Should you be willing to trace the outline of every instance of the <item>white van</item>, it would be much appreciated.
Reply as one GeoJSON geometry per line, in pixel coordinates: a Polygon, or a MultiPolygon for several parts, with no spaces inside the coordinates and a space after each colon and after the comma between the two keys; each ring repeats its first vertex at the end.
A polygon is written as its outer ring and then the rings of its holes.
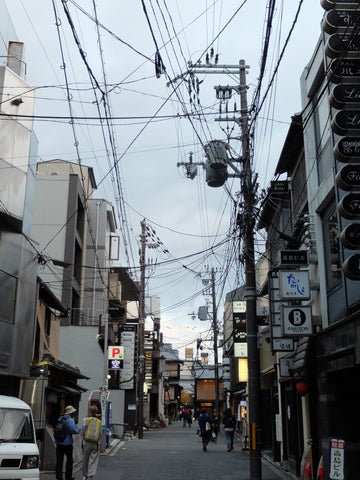
{"type": "Polygon", "coordinates": [[[20,480],[24,479],[39,480],[40,476],[39,467],[39,451],[37,445],[33,419],[31,409],[26,403],[17,398],[8,396],[0,395],[0,479],[13,480],[20,480]]]}

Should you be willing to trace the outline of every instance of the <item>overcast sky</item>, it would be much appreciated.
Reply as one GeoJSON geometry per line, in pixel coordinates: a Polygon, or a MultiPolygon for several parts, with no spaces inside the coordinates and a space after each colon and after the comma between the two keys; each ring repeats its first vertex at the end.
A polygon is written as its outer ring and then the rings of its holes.
{"type": "MultiPolygon", "coordinates": [[[[236,0],[143,0],[102,0],[97,2],[96,11],[92,0],[70,0],[64,4],[59,0],[5,0],[19,40],[25,43],[28,83],[35,88],[36,101],[35,114],[42,117],[35,120],[34,128],[39,141],[39,161],[59,158],[93,167],[99,188],[94,196],[107,199],[116,206],[118,226],[127,232],[127,239],[121,238],[122,265],[132,267],[137,277],[140,222],[145,217],[161,243],[161,249],[148,249],[149,260],[166,263],[148,268],[147,294],[160,296],[162,328],[165,338],[183,353],[184,346],[192,346],[199,335],[206,338],[211,323],[192,320],[190,314],[206,303],[201,291],[207,278],[206,268],[217,268],[218,319],[222,318],[224,295],[241,284],[243,276],[228,259],[234,257],[231,224],[233,217],[233,202],[239,189],[239,180],[227,181],[227,189],[206,187],[203,169],[198,167],[198,175],[194,180],[186,179],[183,167],[177,167],[178,162],[187,161],[191,151],[195,162],[204,161],[203,145],[212,139],[224,140],[233,127],[233,137],[240,133],[237,125],[214,122],[219,108],[214,89],[214,85],[237,85],[237,75],[198,75],[200,83],[199,94],[189,102],[188,83],[182,80],[170,82],[187,71],[187,61],[205,63],[205,55],[213,50],[221,65],[237,65],[242,58],[250,66],[247,76],[249,105],[258,82],[268,0],[236,0]],[[156,78],[154,60],[157,47],[167,73],[156,78]],[[192,112],[191,121],[181,115],[192,112]],[[69,121],[70,115],[74,118],[74,126],[69,121]],[[114,163],[119,170],[116,179],[114,163]],[[124,241],[129,242],[125,254],[124,241]],[[107,119],[100,122],[99,115],[107,119]],[[99,26],[93,21],[97,17],[99,26]]],[[[299,80],[320,35],[323,12],[319,0],[304,0],[274,83],[260,114],[256,130],[254,168],[259,174],[261,188],[266,188],[272,178],[292,114],[301,111],[299,80]]],[[[276,4],[261,98],[265,92],[294,20],[299,4],[298,0],[278,0],[276,4]]],[[[240,146],[232,142],[234,151],[240,146]]]]}

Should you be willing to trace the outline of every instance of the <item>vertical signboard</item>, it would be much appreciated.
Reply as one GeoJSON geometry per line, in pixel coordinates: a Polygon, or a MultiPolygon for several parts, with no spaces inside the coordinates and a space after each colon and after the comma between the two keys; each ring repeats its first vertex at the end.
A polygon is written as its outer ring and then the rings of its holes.
{"type": "Polygon", "coordinates": [[[333,438],[329,438],[329,480],[345,480],[345,442],[343,439],[333,438]]]}
{"type": "Polygon", "coordinates": [[[135,351],[135,347],[136,325],[120,325],[120,342],[124,349],[124,354],[123,367],[120,371],[120,380],[119,389],[134,389],[134,373],[135,351]]]}

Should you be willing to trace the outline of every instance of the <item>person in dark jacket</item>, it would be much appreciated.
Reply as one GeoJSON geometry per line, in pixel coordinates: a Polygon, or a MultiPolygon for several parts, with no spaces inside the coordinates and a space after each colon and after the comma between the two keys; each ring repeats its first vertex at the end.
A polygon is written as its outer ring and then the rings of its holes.
{"type": "Polygon", "coordinates": [[[187,419],[188,427],[191,428],[192,424],[192,414],[193,416],[191,409],[189,409],[187,415],[187,419]]]}
{"type": "MultiPolygon", "coordinates": [[[[76,410],[73,406],[69,405],[65,408],[64,417],[66,421],[66,436],[64,440],[60,442],[56,441],[56,480],[62,480],[63,476],[62,472],[64,456],[66,456],[66,461],[65,480],[73,480],[73,434],[79,434],[80,430],[76,427],[74,419],[74,415],[76,410]]],[[[60,416],[59,420],[62,418],[60,416]]]]}
{"type": "Polygon", "coordinates": [[[224,424],[225,430],[225,434],[227,447],[227,451],[230,452],[232,449],[233,451],[234,433],[236,424],[236,420],[234,416],[233,416],[230,408],[226,409],[222,423],[224,424]]]}
{"type": "Polygon", "coordinates": [[[212,436],[212,423],[210,415],[207,414],[205,409],[202,409],[200,415],[198,419],[198,422],[200,430],[200,434],[202,438],[203,450],[207,452],[207,446],[212,436]]]}

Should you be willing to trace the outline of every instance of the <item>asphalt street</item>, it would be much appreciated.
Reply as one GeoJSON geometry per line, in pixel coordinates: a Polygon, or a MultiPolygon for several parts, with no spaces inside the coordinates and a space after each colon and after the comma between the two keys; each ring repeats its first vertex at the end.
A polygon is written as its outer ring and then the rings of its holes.
{"type": "MultiPolygon", "coordinates": [[[[101,455],[96,480],[161,480],[165,479],[176,480],[250,480],[249,469],[249,456],[247,452],[242,451],[240,443],[237,439],[234,445],[234,450],[227,452],[224,432],[219,433],[217,443],[209,443],[207,452],[203,452],[201,438],[196,434],[197,422],[193,423],[192,428],[183,428],[181,422],[174,422],[167,427],[157,430],[144,431],[144,438],[140,440],[136,438],[127,441],[113,442],[113,447],[105,455],[101,455]]],[[[262,467],[262,480],[273,480],[290,479],[287,475],[267,462],[262,467]]],[[[76,465],[74,471],[75,480],[82,480],[81,465],[76,465]]],[[[50,474],[42,474],[41,480],[55,479],[55,475],[50,474]]]]}

